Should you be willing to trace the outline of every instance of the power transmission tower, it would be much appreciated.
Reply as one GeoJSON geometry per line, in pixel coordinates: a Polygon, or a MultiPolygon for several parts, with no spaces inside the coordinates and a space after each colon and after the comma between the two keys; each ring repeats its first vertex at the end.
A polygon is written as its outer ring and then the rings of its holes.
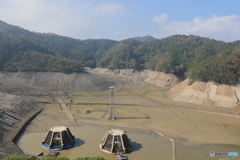
{"type": "Polygon", "coordinates": [[[107,119],[110,119],[115,120],[115,114],[114,110],[113,105],[114,98],[113,91],[115,87],[112,86],[108,88],[110,88],[110,99],[109,106],[108,115],[107,119]]]}

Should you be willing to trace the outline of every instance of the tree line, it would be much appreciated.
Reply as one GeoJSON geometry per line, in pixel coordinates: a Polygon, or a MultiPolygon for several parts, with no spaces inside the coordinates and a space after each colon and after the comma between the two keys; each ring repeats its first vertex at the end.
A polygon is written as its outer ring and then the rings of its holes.
{"type": "Polygon", "coordinates": [[[156,71],[161,71],[167,73],[171,73],[184,78],[190,78],[194,80],[211,81],[218,83],[234,84],[239,83],[239,63],[237,62],[240,45],[240,41],[230,42],[228,43],[208,38],[191,35],[175,35],[160,39],[155,39],[148,36],[142,38],[138,37],[126,39],[121,41],[117,41],[105,39],[95,39],[81,40],[49,33],[37,33],[26,30],[17,26],[10,25],[4,22],[0,21],[0,70],[13,71],[44,71],[75,72],[83,71],[83,66],[92,68],[101,67],[112,69],[148,69],[156,71]],[[223,74],[226,70],[228,74],[223,74]]]}

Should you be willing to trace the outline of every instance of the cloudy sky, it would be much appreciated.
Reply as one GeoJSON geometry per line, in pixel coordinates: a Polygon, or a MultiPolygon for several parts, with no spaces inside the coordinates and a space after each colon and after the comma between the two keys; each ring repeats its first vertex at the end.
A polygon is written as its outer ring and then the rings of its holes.
{"type": "Polygon", "coordinates": [[[183,34],[188,35],[192,34],[224,41],[229,42],[240,40],[240,0],[153,0],[68,0],[0,0],[0,20],[4,21],[10,24],[19,26],[32,31],[46,33],[54,33],[65,36],[81,39],[97,39],[104,38],[116,40],[120,40],[132,37],[150,35],[156,38],[164,38],[176,34],[183,34]]]}

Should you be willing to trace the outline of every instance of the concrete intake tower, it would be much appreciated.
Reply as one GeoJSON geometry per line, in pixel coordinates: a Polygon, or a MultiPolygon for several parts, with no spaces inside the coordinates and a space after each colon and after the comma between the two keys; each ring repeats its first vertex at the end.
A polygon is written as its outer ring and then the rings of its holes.
{"type": "Polygon", "coordinates": [[[56,126],[52,128],[51,127],[46,136],[42,142],[42,147],[46,149],[60,150],[63,149],[69,148],[74,146],[75,144],[75,138],[67,127],[61,126],[56,126]]]}
{"type": "Polygon", "coordinates": [[[132,143],[131,145],[130,140],[127,135],[126,131],[121,130],[117,129],[111,129],[111,130],[106,132],[105,136],[103,138],[100,143],[100,149],[106,153],[115,154],[122,151],[126,153],[127,153],[131,152],[133,148],[132,147],[132,143]]]}

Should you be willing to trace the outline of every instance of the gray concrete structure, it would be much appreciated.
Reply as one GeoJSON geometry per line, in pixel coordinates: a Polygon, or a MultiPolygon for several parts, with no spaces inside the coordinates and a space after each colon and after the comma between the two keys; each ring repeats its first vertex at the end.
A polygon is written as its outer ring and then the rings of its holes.
{"type": "Polygon", "coordinates": [[[128,137],[126,131],[121,130],[117,129],[111,129],[111,130],[106,132],[105,136],[103,138],[100,143],[100,149],[106,153],[115,154],[119,152],[123,152],[128,153],[132,151],[132,145],[129,138],[128,137]]]}
{"type": "Polygon", "coordinates": [[[56,126],[52,128],[51,127],[43,141],[42,142],[42,147],[48,149],[59,150],[69,148],[74,146],[75,144],[75,138],[67,127],[61,126],[56,126]]]}

